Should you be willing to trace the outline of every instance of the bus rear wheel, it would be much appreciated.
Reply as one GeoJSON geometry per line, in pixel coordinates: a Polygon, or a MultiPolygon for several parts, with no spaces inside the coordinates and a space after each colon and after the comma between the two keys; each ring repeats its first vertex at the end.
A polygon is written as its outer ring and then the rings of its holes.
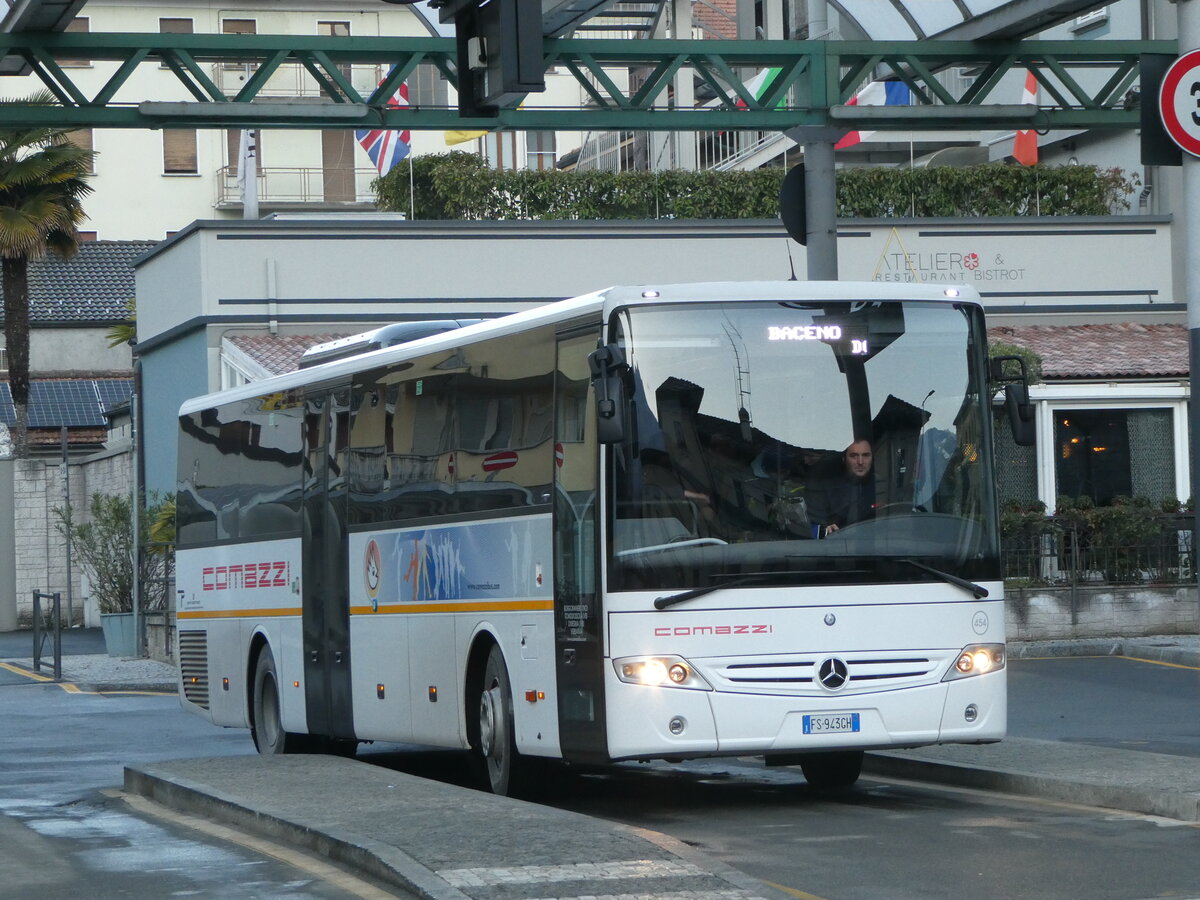
{"type": "Polygon", "coordinates": [[[806,781],[814,790],[823,791],[842,790],[851,787],[858,779],[861,773],[864,755],[863,751],[838,751],[806,754],[800,759],[800,766],[806,781]]]}
{"type": "Polygon", "coordinates": [[[253,700],[251,736],[260,755],[275,755],[298,752],[303,736],[286,732],[282,727],[279,681],[271,650],[264,646],[257,659],[253,685],[253,700]]]}
{"type": "Polygon", "coordinates": [[[502,653],[498,645],[493,645],[489,652],[479,692],[478,753],[490,788],[494,794],[511,796],[521,789],[525,765],[516,748],[511,685],[502,653]]]}

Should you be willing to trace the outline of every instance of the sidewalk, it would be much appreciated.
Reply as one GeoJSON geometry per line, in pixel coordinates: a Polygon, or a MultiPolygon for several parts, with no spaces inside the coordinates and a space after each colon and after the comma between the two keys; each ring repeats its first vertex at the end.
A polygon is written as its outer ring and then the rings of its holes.
{"type": "MultiPolygon", "coordinates": [[[[62,655],[61,660],[62,682],[74,684],[80,690],[94,692],[146,691],[177,693],[178,670],[175,665],[147,659],[110,657],[106,654],[62,655]]],[[[42,657],[38,680],[53,680],[53,658],[42,657]]],[[[1,661],[33,673],[33,660],[29,658],[15,658],[1,661]]]]}
{"type": "Polygon", "coordinates": [[[771,900],[786,896],[668,836],[549,807],[437,782],[333,756],[284,756],[276,757],[229,757],[180,761],[126,769],[125,788],[169,807],[225,821],[247,830],[318,851],[335,860],[424,897],[439,900],[530,900],[534,898],[590,898],[594,900],[771,900]]]}

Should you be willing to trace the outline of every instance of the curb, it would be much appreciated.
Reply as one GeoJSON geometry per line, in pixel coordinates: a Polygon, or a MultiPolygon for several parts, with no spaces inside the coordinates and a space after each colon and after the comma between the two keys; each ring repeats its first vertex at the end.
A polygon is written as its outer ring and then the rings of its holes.
{"type": "Polygon", "coordinates": [[[1000,769],[923,759],[896,752],[867,753],[864,762],[864,772],[875,775],[923,781],[1020,795],[1157,816],[1192,823],[1200,823],[1200,793],[1184,793],[1148,788],[1138,788],[1073,781],[1053,776],[1035,775],[1000,769]]]}
{"type": "Polygon", "coordinates": [[[329,827],[319,831],[307,825],[268,811],[249,808],[238,799],[174,776],[158,775],[151,766],[144,768],[125,767],[124,772],[124,789],[174,809],[192,812],[307,849],[414,893],[425,900],[471,900],[468,896],[395,847],[348,834],[329,827]]]}
{"type": "Polygon", "coordinates": [[[1103,638],[1029,642],[1012,642],[1007,645],[1008,656],[1012,659],[1024,659],[1096,656],[1119,656],[1200,668],[1200,648],[1184,647],[1170,641],[1169,637],[1159,638],[1103,638]]]}
{"type": "Polygon", "coordinates": [[[178,694],[177,684],[173,682],[88,682],[72,680],[64,676],[62,684],[73,684],[79,691],[93,693],[154,693],[174,695],[178,694]]]}

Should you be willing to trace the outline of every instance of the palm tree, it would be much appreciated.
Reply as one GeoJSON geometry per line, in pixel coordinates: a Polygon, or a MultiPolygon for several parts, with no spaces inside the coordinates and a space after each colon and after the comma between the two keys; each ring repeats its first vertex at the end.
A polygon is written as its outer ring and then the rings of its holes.
{"type": "MultiPolygon", "coordinates": [[[[95,153],[69,142],[67,130],[44,127],[0,129],[0,283],[4,296],[4,329],[9,362],[9,382],[17,420],[11,433],[14,455],[20,459],[28,455],[29,342],[29,314],[28,263],[50,250],[68,259],[77,252],[79,244],[78,226],[85,218],[81,201],[92,189],[87,179],[95,153]]],[[[43,94],[22,102],[55,103],[51,95],[43,94]]]]}

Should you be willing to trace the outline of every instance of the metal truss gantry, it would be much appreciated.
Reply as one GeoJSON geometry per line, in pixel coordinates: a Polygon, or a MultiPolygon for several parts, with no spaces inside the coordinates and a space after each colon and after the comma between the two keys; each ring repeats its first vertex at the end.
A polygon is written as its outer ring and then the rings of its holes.
{"type": "MultiPolygon", "coordinates": [[[[455,84],[455,43],[452,39],[408,37],[384,38],[279,35],[43,33],[0,34],[0,54],[10,63],[18,59],[58,100],[49,105],[10,100],[0,103],[0,127],[52,126],[70,128],[330,128],[687,131],[786,130],[802,126],[904,130],[916,128],[993,129],[1101,129],[1137,127],[1140,112],[1132,98],[1142,53],[1176,54],[1175,41],[856,42],[545,39],[544,66],[572,74],[591,102],[584,108],[552,108],[533,105],[501,109],[496,117],[462,118],[455,106],[388,108],[387,100],[421,63],[431,64],[455,84]],[[847,101],[870,78],[901,79],[911,88],[914,106],[848,106],[847,101]],[[300,68],[311,81],[311,96],[283,98],[264,96],[264,87],[282,67],[300,68]],[[1002,97],[998,88],[1008,71],[1031,70],[1042,87],[1040,107],[1015,104],[1010,81],[1002,97]],[[671,85],[688,71],[712,98],[694,108],[673,107],[671,85]],[[81,71],[62,62],[115,63],[100,89],[88,92],[75,81],[81,71]],[[149,100],[144,68],[174,77],[181,100],[149,100]],[[389,74],[368,94],[356,89],[348,73],[353,65],[376,65],[389,74]],[[217,65],[242,66],[249,75],[235,92],[220,88],[212,73],[217,65]],[[746,83],[763,69],[778,70],[759,97],[746,83]],[[960,71],[957,93],[936,78],[936,74],[952,67],[960,71]]],[[[162,81],[155,83],[154,96],[163,97],[162,81]]]]}

